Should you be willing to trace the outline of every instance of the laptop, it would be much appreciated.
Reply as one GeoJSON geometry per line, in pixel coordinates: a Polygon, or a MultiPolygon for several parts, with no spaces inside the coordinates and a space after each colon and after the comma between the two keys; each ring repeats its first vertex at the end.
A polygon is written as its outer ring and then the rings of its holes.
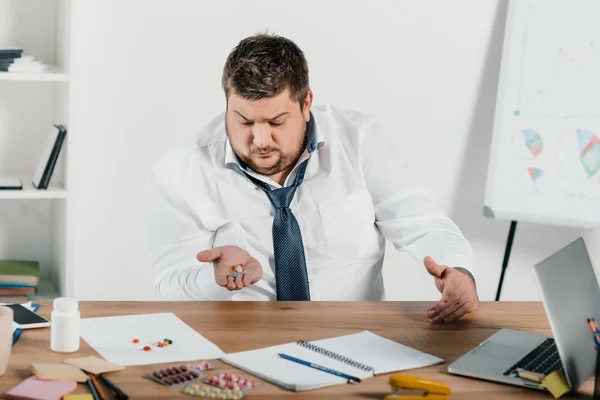
{"type": "Polygon", "coordinates": [[[576,390],[595,373],[596,353],[592,336],[586,321],[587,316],[594,317],[600,325],[600,291],[584,241],[580,238],[533,266],[533,273],[538,287],[553,336],[513,329],[501,329],[475,348],[448,366],[448,373],[508,384],[546,390],[539,384],[521,379],[516,372],[520,368],[530,371],[546,374],[560,369],[566,378],[572,391],[576,390]]]}

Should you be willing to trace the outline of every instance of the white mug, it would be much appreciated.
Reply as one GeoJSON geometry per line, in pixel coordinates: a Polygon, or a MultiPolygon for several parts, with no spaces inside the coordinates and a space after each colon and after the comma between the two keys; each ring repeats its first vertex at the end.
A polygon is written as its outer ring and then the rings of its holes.
{"type": "Polygon", "coordinates": [[[12,347],[14,312],[10,307],[2,306],[0,308],[0,377],[6,372],[12,347]]]}

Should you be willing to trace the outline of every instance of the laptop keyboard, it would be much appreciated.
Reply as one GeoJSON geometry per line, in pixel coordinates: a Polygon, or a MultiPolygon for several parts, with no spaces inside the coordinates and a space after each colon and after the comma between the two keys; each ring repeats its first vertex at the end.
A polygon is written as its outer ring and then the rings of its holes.
{"type": "Polygon", "coordinates": [[[563,370],[563,369],[555,343],[554,338],[548,338],[510,368],[504,372],[504,375],[508,376],[512,375],[517,376],[517,369],[521,369],[546,375],[556,370],[563,370]]]}

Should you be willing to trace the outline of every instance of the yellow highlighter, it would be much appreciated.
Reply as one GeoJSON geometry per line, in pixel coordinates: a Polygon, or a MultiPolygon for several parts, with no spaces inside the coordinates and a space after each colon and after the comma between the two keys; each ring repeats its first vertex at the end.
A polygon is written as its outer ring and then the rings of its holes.
{"type": "Polygon", "coordinates": [[[442,382],[415,376],[396,374],[389,377],[389,383],[392,387],[393,393],[386,396],[384,400],[449,400],[448,396],[451,392],[451,388],[446,384],[442,382]]]}

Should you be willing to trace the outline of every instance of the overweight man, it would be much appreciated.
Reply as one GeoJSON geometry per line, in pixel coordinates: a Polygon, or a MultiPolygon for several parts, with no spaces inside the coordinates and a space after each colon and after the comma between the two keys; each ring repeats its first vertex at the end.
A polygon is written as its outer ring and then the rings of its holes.
{"type": "MultiPolygon", "coordinates": [[[[385,297],[382,270],[386,239],[421,262],[441,294],[440,300],[425,313],[432,323],[449,322],[475,310],[479,303],[472,271],[472,249],[459,229],[443,212],[439,205],[418,186],[384,132],[370,116],[329,106],[314,106],[307,63],[302,51],[291,40],[275,35],[260,34],[243,39],[228,56],[223,69],[222,84],[226,101],[225,111],[206,124],[192,140],[163,156],[153,167],[150,178],[151,196],[150,236],[157,298],[165,300],[278,300],[282,301],[335,300],[381,300],[385,297]]],[[[411,271],[403,271],[403,279],[411,280],[411,271]]]]}

